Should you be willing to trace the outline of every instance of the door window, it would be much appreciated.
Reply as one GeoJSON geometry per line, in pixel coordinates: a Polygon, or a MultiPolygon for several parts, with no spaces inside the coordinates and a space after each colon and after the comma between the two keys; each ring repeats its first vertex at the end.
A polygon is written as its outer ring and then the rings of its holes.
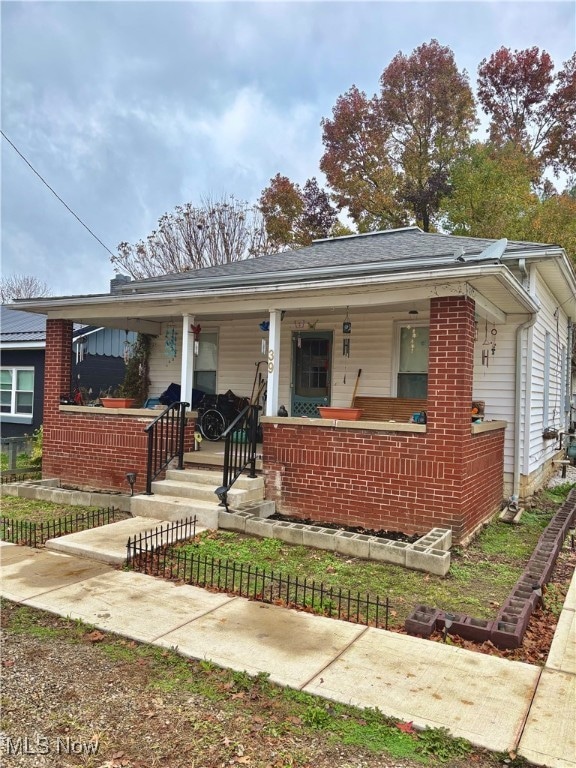
{"type": "Polygon", "coordinates": [[[397,396],[404,398],[427,398],[429,336],[429,326],[421,326],[411,325],[400,327],[399,348],[399,359],[397,385],[397,396]]]}
{"type": "Polygon", "coordinates": [[[207,394],[215,394],[217,383],[218,332],[201,332],[199,340],[199,347],[194,366],[194,380],[193,387],[207,394]]]}

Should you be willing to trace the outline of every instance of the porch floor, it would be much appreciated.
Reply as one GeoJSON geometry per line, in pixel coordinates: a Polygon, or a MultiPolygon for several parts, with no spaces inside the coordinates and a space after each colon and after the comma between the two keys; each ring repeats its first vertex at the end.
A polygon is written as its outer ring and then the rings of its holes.
{"type": "MultiPolygon", "coordinates": [[[[186,465],[193,466],[202,466],[223,467],[224,463],[224,453],[225,445],[223,441],[214,442],[203,440],[200,444],[200,450],[184,453],[184,461],[186,465]]],[[[256,451],[257,458],[256,463],[256,470],[262,471],[262,444],[258,444],[256,451]]]]}

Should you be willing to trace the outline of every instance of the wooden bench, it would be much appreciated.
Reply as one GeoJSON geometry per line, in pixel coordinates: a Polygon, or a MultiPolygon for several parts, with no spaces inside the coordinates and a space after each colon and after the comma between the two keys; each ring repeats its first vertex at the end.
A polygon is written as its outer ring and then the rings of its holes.
{"type": "Polygon", "coordinates": [[[361,419],[367,421],[386,421],[409,422],[413,414],[417,412],[426,410],[427,404],[427,399],[385,397],[355,396],[353,407],[362,409],[361,419]]]}

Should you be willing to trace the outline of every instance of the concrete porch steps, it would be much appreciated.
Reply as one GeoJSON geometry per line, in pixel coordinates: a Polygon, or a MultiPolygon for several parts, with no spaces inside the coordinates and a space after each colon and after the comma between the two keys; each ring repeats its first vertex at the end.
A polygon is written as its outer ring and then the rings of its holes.
{"type": "MultiPolygon", "coordinates": [[[[153,496],[138,495],[132,499],[131,511],[135,515],[171,521],[195,515],[199,525],[217,530],[219,513],[222,509],[214,492],[222,483],[222,472],[190,469],[178,470],[171,469],[166,472],[166,479],[152,483],[153,496]]],[[[253,478],[243,475],[236,482],[228,495],[229,504],[232,509],[262,501],[264,497],[264,482],[262,477],[253,478]]]]}

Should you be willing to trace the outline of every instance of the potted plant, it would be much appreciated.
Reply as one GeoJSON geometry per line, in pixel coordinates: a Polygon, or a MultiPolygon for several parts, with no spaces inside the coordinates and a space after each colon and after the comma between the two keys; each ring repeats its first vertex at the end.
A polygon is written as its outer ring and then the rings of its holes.
{"type": "Polygon", "coordinates": [[[108,408],[130,408],[135,406],[136,399],[132,397],[129,397],[124,393],[122,385],[112,390],[100,394],[100,401],[103,407],[108,408]]]}

